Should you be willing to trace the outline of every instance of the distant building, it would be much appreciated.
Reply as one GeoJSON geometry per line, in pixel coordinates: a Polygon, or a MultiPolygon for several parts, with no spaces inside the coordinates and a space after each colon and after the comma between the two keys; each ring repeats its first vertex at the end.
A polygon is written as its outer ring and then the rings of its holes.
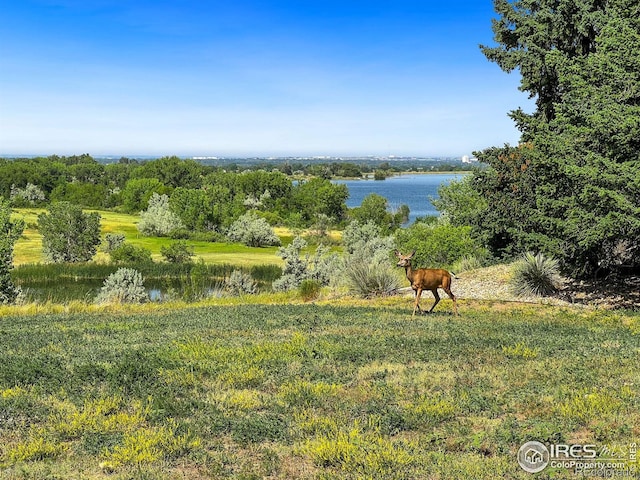
{"type": "Polygon", "coordinates": [[[470,157],[467,155],[465,155],[461,157],[462,163],[469,164],[478,162],[478,159],[475,157],[470,157]]]}

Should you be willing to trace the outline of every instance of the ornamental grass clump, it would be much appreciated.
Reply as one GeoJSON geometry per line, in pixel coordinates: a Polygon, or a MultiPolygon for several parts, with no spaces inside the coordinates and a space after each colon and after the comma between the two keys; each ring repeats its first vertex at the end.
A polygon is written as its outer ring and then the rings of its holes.
{"type": "Polygon", "coordinates": [[[544,296],[556,293],[560,282],[559,263],[555,258],[548,257],[541,253],[535,254],[527,252],[513,265],[513,276],[511,282],[512,288],[516,294],[526,296],[544,296]]]}

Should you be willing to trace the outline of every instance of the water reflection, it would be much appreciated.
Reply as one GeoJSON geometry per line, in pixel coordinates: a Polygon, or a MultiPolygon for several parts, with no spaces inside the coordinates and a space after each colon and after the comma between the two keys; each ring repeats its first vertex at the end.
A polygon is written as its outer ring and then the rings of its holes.
{"type": "MultiPolygon", "coordinates": [[[[103,285],[103,281],[94,279],[82,279],[78,280],[66,279],[58,279],[54,281],[28,282],[20,282],[26,302],[49,303],[63,303],[76,300],[90,303],[94,301],[103,285]]],[[[184,300],[191,301],[221,295],[223,288],[223,278],[213,278],[199,279],[196,283],[187,277],[180,279],[145,279],[145,286],[150,301],[155,302],[174,300],[184,300]]],[[[258,281],[260,290],[270,289],[270,285],[258,281]]]]}

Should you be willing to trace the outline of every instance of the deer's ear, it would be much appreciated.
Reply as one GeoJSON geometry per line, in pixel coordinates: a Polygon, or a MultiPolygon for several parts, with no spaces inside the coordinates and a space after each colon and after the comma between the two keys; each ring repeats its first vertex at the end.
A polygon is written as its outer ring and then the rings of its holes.
{"type": "Polygon", "coordinates": [[[397,250],[394,251],[395,255],[399,258],[402,257],[402,254],[397,250]]]}
{"type": "Polygon", "coordinates": [[[416,252],[415,248],[408,257],[408,258],[412,258],[415,254],[416,252]]]}

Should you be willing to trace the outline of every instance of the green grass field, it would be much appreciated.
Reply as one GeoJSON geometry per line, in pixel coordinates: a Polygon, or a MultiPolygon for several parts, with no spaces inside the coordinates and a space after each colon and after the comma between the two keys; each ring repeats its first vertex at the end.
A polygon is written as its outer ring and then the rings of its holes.
{"type": "Polygon", "coordinates": [[[521,470],[516,461],[517,448],[528,440],[562,443],[626,444],[640,435],[640,315],[533,305],[460,302],[461,317],[450,316],[446,300],[441,313],[410,319],[410,299],[396,298],[378,304],[361,300],[352,305],[210,305],[170,310],[171,306],[116,307],[58,314],[45,309],[35,315],[6,315],[0,318],[0,479],[87,478],[139,479],[258,478],[486,479],[575,478],[564,470],[549,470],[534,476],[521,470]]]}
{"type": "MultiPolygon", "coordinates": [[[[252,248],[241,244],[189,241],[190,245],[194,247],[194,253],[207,263],[226,264],[234,264],[245,267],[269,264],[281,265],[281,259],[275,255],[278,247],[252,248]]],[[[161,260],[160,248],[172,242],[170,238],[144,237],[138,232],[136,225],[139,220],[139,216],[107,211],[98,211],[101,216],[101,233],[103,237],[108,233],[124,233],[127,241],[135,245],[147,248],[152,252],[152,257],[157,261],[161,260]]],[[[15,209],[15,215],[24,219],[27,225],[21,239],[16,243],[14,253],[14,265],[43,262],[42,247],[42,237],[34,227],[37,223],[37,215],[45,211],[42,209],[15,209]]],[[[284,242],[290,241],[291,233],[281,228],[278,232],[284,242]]],[[[94,260],[98,262],[108,262],[108,255],[99,251],[94,260]]]]}

